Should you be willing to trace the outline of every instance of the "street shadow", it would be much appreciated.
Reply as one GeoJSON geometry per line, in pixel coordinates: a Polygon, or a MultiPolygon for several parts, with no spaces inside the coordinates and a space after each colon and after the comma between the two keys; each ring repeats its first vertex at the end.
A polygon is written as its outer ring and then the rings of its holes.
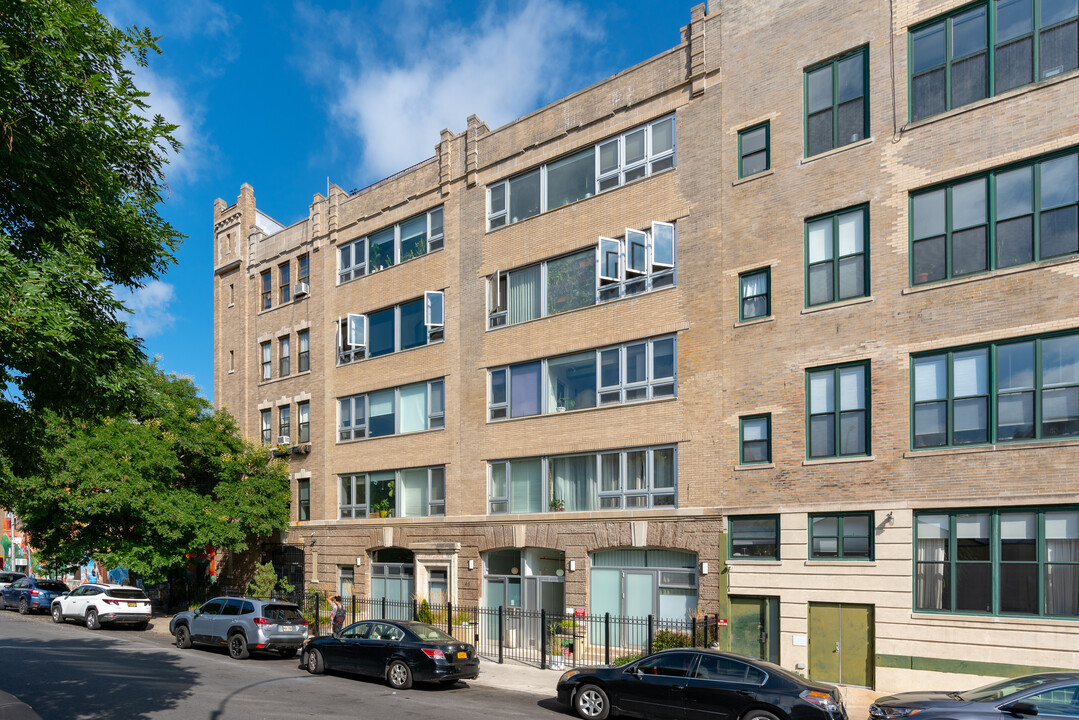
{"type": "Polygon", "coordinates": [[[0,687],[31,707],[45,720],[77,717],[84,720],[142,719],[176,707],[191,694],[197,679],[194,673],[180,665],[178,658],[170,654],[126,645],[119,646],[107,637],[66,637],[61,640],[46,640],[27,634],[7,632],[0,640],[0,656],[5,658],[4,671],[0,676],[0,687]]]}
{"type": "Polygon", "coordinates": [[[560,714],[575,716],[575,713],[570,709],[560,704],[556,698],[545,698],[536,703],[537,706],[546,710],[556,712],[560,714]]]}

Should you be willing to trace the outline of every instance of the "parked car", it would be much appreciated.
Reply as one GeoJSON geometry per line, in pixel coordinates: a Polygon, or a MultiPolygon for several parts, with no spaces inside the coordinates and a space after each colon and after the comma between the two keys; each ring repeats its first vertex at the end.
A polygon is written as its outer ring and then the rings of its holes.
{"type": "Polygon", "coordinates": [[[105,624],[133,624],[138,629],[145,629],[151,617],[151,607],[149,599],[140,588],[113,584],[87,583],[53,600],[51,606],[52,620],[57,623],[63,623],[66,619],[73,618],[82,621],[89,630],[98,630],[105,624]]]}
{"type": "Polygon", "coordinates": [[[874,720],[903,718],[917,713],[919,720],[932,720],[936,718],[948,718],[952,720],[998,720],[1031,716],[1074,719],[1079,716],[1079,672],[1057,672],[1026,675],[997,682],[964,692],[911,692],[878,698],[870,708],[870,717],[874,720]]]}
{"type": "Polygon", "coordinates": [[[475,678],[479,676],[479,662],[474,646],[460,641],[443,631],[428,624],[411,621],[369,620],[352,624],[336,635],[318,638],[307,643],[303,649],[302,662],[310,673],[317,674],[330,669],[383,678],[395,689],[409,689],[415,681],[453,684],[459,680],[475,678]]]}
{"type": "Polygon", "coordinates": [[[6,588],[12,583],[21,578],[27,577],[24,573],[18,572],[0,572],[0,589],[6,588]]]}
{"type": "Polygon", "coordinates": [[[70,590],[64,582],[52,580],[23,577],[13,582],[8,586],[0,590],[0,608],[5,609],[12,607],[17,608],[22,615],[35,610],[48,610],[53,599],[70,590]]]}
{"type": "Polygon", "coordinates": [[[808,680],[771,663],[732,653],[700,648],[662,650],[625,666],[585,667],[568,671],[561,676],[557,686],[558,700],[586,720],[602,720],[612,713],[645,718],[679,718],[688,717],[729,718],[733,720],[846,720],[848,716],[836,686],[808,680]]]}
{"type": "Polygon", "coordinates": [[[171,619],[169,628],[179,648],[187,649],[196,644],[227,647],[230,656],[235,659],[246,659],[253,650],[274,651],[287,658],[295,656],[308,637],[307,622],[298,606],[289,602],[231,597],[218,597],[207,602],[196,610],[180,612],[171,619]]]}

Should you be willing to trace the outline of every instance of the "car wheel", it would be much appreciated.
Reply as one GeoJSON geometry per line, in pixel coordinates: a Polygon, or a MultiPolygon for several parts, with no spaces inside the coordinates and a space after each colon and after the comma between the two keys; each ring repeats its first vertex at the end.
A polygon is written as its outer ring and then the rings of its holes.
{"type": "Polygon", "coordinates": [[[237,632],[229,638],[228,647],[229,654],[231,658],[239,660],[248,658],[250,654],[248,650],[246,638],[243,633],[237,632]]]}
{"type": "Polygon", "coordinates": [[[777,716],[770,712],[760,709],[754,709],[747,712],[740,720],[778,720],[777,716]]]}
{"type": "Polygon", "coordinates": [[[282,649],[278,651],[281,657],[286,659],[293,658],[297,655],[299,649],[293,648],[288,648],[286,649],[282,649]]]}
{"type": "Polygon", "coordinates": [[[20,614],[25,615],[29,614],[29,609],[26,598],[22,598],[19,602],[18,609],[20,614]]]}
{"type": "Polygon", "coordinates": [[[93,609],[89,609],[86,613],[85,620],[85,624],[88,629],[94,631],[98,630],[102,627],[98,617],[97,611],[93,609]]]}
{"type": "Polygon", "coordinates": [[[189,629],[186,625],[180,625],[175,631],[176,646],[180,649],[189,649],[193,646],[189,629]]]}
{"type": "Polygon", "coordinates": [[[610,714],[610,704],[606,692],[601,688],[595,685],[585,685],[579,689],[574,700],[574,708],[578,715],[585,720],[604,720],[610,714]]]}
{"type": "Polygon", "coordinates": [[[412,685],[412,674],[410,669],[407,664],[399,660],[391,662],[387,672],[387,678],[390,686],[396,689],[401,690],[409,689],[412,685]]]}
{"type": "Polygon", "coordinates": [[[61,607],[58,603],[52,606],[52,618],[54,623],[63,623],[64,619],[61,607]]]}
{"type": "Polygon", "coordinates": [[[306,662],[306,667],[309,673],[314,674],[322,674],[325,670],[324,662],[321,653],[316,649],[311,649],[307,655],[306,662]]]}

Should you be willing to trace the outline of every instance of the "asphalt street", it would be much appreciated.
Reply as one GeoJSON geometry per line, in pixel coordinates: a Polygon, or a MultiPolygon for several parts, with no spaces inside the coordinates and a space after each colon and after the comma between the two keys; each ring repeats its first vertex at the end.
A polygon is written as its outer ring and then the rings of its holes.
{"type": "Polygon", "coordinates": [[[375,718],[399,720],[414,718],[544,718],[554,720],[570,717],[552,699],[459,683],[452,687],[418,685],[409,691],[395,692],[379,681],[338,674],[314,676],[301,669],[297,660],[257,654],[244,661],[231,660],[223,650],[196,649],[180,651],[165,634],[122,628],[107,628],[93,632],[74,622],[56,626],[47,615],[24,617],[13,611],[0,611],[0,688],[30,705],[45,720],[138,720],[142,719],[225,720],[320,718],[375,718]]]}

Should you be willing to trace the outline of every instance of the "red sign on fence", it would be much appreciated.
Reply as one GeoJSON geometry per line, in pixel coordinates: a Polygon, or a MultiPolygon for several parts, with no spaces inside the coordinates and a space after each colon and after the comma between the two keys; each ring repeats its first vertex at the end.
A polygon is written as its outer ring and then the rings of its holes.
{"type": "Polygon", "coordinates": [[[728,625],[728,620],[725,618],[717,618],[716,622],[718,627],[727,627],[728,625]]]}

